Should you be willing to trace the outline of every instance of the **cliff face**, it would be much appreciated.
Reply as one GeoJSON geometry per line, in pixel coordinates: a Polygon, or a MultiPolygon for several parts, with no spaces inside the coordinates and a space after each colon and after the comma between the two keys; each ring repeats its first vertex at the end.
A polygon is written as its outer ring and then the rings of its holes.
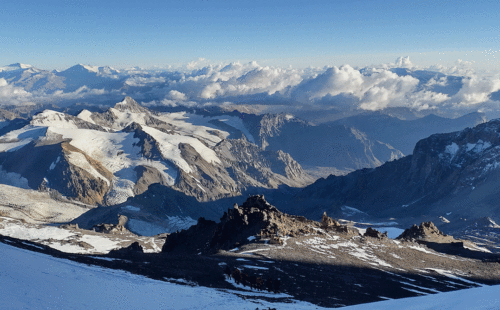
{"type": "Polygon", "coordinates": [[[322,176],[326,176],[333,172],[337,174],[344,174],[351,171],[364,168],[371,168],[379,166],[385,162],[403,157],[403,153],[386,143],[371,138],[365,133],[355,128],[340,124],[324,124],[316,126],[307,123],[288,114],[283,113],[275,115],[268,114],[263,116],[254,132],[258,139],[257,144],[263,149],[276,151],[281,150],[288,153],[304,167],[322,176]]]}
{"type": "Polygon", "coordinates": [[[478,217],[490,216],[496,218],[498,207],[492,202],[500,197],[497,197],[499,192],[498,179],[500,175],[499,165],[500,147],[500,120],[494,120],[459,132],[433,135],[426,139],[421,140],[416,144],[413,154],[398,160],[393,161],[376,168],[357,171],[345,176],[331,176],[325,179],[321,179],[306,188],[287,205],[295,205],[294,212],[301,214],[318,216],[323,210],[342,217],[342,207],[346,206],[357,209],[370,216],[389,217],[427,216],[436,222],[438,216],[450,215],[445,218],[478,217]]]}
{"type": "Polygon", "coordinates": [[[243,128],[242,121],[234,117],[227,125],[224,118],[178,113],[158,113],[141,106],[129,96],[125,99],[103,113],[91,112],[84,109],[76,116],[50,110],[46,110],[34,116],[27,125],[0,136],[0,164],[4,174],[9,174],[10,181],[5,179],[0,182],[19,183],[15,178],[26,179],[30,188],[35,189],[41,187],[58,191],[65,196],[90,204],[117,205],[136,195],[144,193],[153,183],[166,186],[203,202],[241,195],[244,190],[255,188],[274,189],[282,185],[301,187],[314,181],[290,155],[282,151],[266,151],[249,142],[244,134],[238,139],[230,139],[231,134],[212,124],[225,124],[227,128],[243,128]],[[22,163],[17,158],[25,158],[22,163]]]}

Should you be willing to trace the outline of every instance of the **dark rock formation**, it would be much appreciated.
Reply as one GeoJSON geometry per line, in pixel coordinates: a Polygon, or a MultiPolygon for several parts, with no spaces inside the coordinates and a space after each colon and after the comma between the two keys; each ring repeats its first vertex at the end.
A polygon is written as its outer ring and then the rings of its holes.
{"type": "Polygon", "coordinates": [[[414,241],[418,240],[425,241],[444,242],[453,240],[453,237],[446,235],[442,232],[431,222],[425,222],[418,226],[414,224],[411,228],[407,229],[399,236],[395,239],[409,241],[414,241]]]}
{"type": "MultiPolygon", "coordinates": [[[[174,233],[168,236],[162,250],[163,252],[190,253],[215,253],[220,250],[229,250],[248,243],[253,239],[266,240],[272,244],[283,244],[282,237],[286,236],[293,237],[308,234],[322,234],[321,230],[322,224],[312,221],[300,216],[292,216],[281,212],[265,200],[263,195],[251,196],[240,206],[236,204],[224,214],[218,223],[200,218],[197,224],[186,230],[174,233]]],[[[339,233],[358,234],[356,230],[340,224],[334,220],[330,219],[331,226],[326,227],[339,233]]]]}
{"type": "Polygon", "coordinates": [[[366,230],[366,232],[364,234],[365,237],[370,237],[380,239],[384,239],[388,238],[387,233],[388,232],[383,233],[377,230],[372,228],[373,227],[368,227],[366,230]]]}
{"type": "Polygon", "coordinates": [[[128,219],[126,216],[122,215],[118,215],[118,224],[108,224],[104,223],[96,225],[95,225],[91,228],[97,232],[98,232],[110,234],[133,234],[125,228],[126,222],[127,224],[128,219]]]}

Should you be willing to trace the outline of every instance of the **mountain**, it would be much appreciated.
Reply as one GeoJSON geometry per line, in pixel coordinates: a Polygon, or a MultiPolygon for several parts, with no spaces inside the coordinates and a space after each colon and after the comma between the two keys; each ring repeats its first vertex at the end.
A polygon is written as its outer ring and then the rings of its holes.
{"type": "Polygon", "coordinates": [[[3,78],[10,83],[16,86],[24,88],[27,91],[43,91],[48,93],[52,93],[57,90],[65,87],[65,85],[62,78],[50,71],[39,69],[30,65],[21,64],[17,63],[18,64],[12,64],[8,66],[0,68],[0,78],[3,78]]]}
{"type": "Polygon", "coordinates": [[[207,201],[239,195],[248,188],[277,188],[283,184],[298,187],[311,183],[312,179],[291,156],[281,151],[264,151],[248,141],[245,136],[235,139],[229,138],[230,134],[210,122],[227,122],[225,127],[244,127],[239,119],[233,117],[213,118],[184,113],[158,113],[141,106],[128,96],[104,112],[82,111],[76,116],[50,110],[46,110],[33,116],[24,127],[5,133],[0,139],[0,164],[5,174],[10,176],[0,180],[4,184],[17,184],[22,181],[31,189],[54,190],[67,197],[89,204],[115,205],[125,202],[128,198],[145,192],[151,184],[157,183],[193,197],[200,201],[207,201]]]}
{"type": "Polygon", "coordinates": [[[85,86],[89,88],[101,89],[105,89],[109,90],[122,88],[123,82],[119,75],[119,71],[109,67],[101,67],[89,66],[78,64],[63,71],[55,73],[56,76],[62,78],[64,85],[64,92],[71,92],[75,91],[81,87],[85,86]]]}
{"type": "Polygon", "coordinates": [[[310,124],[290,114],[282,113],[280,114],[266,114],[262,116],[253,117],[249,116],[245,118],[246,126],[255,138],[257,143],[262,149],[276,151],[281,150],[288,153],[309,172],[317,176],[326,176],[330,174],[342,174],[362,168],[371,168],[379,166],[385,162],[402,157],[403,153],[386,143],[369,138],[365,132],[343,125],[329,125],[325,124],[315,125],[310,124]]]}
{"type": "Polygon", "coordinates": [[[15,86],[21,87],[30,92],[36,91],[49,94],[52,94],[57,91],[61,91],[65,93],[73,92],[83,87],[99,89],[121,89],[124,85],[124,80],[122,80],[122,75],[120,71],[107,66],[101,67],[90,66],[79,64],[62,71],[50,71],[37,68],[30,65],[16,63],[4,67],[0,67],[0,78],[3,78],[15,86]]]}
{"type": "Polygon", "coordinates": [[[404,120],[394,117],[388,115],[383,112],[372,112],[368,113],[363,113],[355,116],[344,118],[334,122],[327,123],[333,125],[342,125],[350,127],[365,133],[368,138],[384,142],[401,151],[404,155],[408,155],[412,153],[416,143],[420,140],[429,136],[435,133],[445,133],[457,131],[469,127],[473,127],[487,121],[485,114],[476,112],[465,115],[455,119],[444,118],[433,114],[411,120],[404,120]]]}
{"type": "Polygon", "coordinates": [[[316,217],[319,212],[326,211],[339,217],[352,216],[357,219],[368,218],[390,218],[402,224],[406,223],[431,220],[446,226],[448,222],[460,222],[464,224],[470,220],[485,217],[498,221],[498,200],[500,173],[498,162],[500,154],[500,120],[496,119],[458,132],[443,134],[435,134],[418,142],[415,147],[413,154],[372,169],[363,169],[344,176],[332,176],[322,179],[307,187],[290,200],[281,204],[282,208],[296,214],[316,217]]]}

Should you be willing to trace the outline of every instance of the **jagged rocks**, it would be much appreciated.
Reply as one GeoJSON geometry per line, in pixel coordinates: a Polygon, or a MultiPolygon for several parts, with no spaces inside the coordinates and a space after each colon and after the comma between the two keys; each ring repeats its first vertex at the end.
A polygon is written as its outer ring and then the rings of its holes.
{"type": "MultiPolygon", "coordinates": [[[[313,221],[300,216],[292,216],[281,212],[266,201],[263,195],[250,196],[242,205],[235,204],[233,208],[225,212],[218,224],[212,221],[208,221],[202,218],[198,219],[198,224],[191,227],[187,230],[174,233],[168,236],[163,248],[162,252],[178,252],[214,253],[220,250],[228,250],[237,248],[255,239],[259,241],[265,240],[271,244],[283,245],[285,237],[294,237],[305,235],[316,234],[320,235],[324,233],[319,222],[313,221]]],[[[330,219],[328,229],[334,229],[335,232],[359,235],[356,229],[350,228],[345,225],[340,225],[337,221],[330,219]]]]}
{"type": "Polygon", "coordinates": [[[339,222],[329,217],[328,217],[326,212],[324,212],[321,221],[321,226],[323,229],[327,229],[333,227],[337,227],[341,226],[339,222]]]}
{"type": "Polygon", "coordinates": [[[125,228],[126,222],[127,224],[128,219],[127,217],[123,215],[119,215],[118,218],[118,224],[114,225],[115,224],[107,224],[103,223],[101,224],[95,225],[91,228],[98,232],[110,234],[131,234],[131,232],[125,228]]]}
{"type": "Polygon", "coordinates": [[[420,241],[445,242],[451,242],[454,237],[446,235],[442,232],[431,222],[423,222],[418,227],[415,223],[411,228],[405,230],[401,235],[396,238],[400,240],[410,241],[414,241],[418,240],[420,241]]]}
{"type": "Polygon", "coordinates": [[[383,233],[377,230],[372,228],[373,227],[368,227],[365,232],[364,235],[366,237],[370,237],[380,239],[387,239],[388,237],[387,231],[383,233]]]}
{"type": "Polygon", "coordinates": [[[127,257],[125,258],[135,257],[144,253],[142,246],[136,241],[131,244],[127,247],[122,248],[115,250],[111,250],[108,255],[108,256],[113,257],[127,257]]]}

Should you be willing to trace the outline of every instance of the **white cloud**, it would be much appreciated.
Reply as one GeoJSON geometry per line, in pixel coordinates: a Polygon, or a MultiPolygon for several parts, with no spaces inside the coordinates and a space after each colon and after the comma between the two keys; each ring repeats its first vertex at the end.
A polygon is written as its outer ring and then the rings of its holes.
{"type": "Polygon", "coordinates": [[[0,78],[0,105],[12,105],[27,104],[31,104],[32,98],[31,93],[27,92],[23,88],[12,85],[7,82],[4,78],[0,78]]]}
{"type": "Polygon", "coordinates": [[[176,90],[171,90],[168,95],[169,98],[173,100],[181,101],[185,101],[187,97],[186,96],[185,94],[176,90]]]}
{"type": "Polygon", "coordinates": [[[328,95],[335,96],[342,94],[351,95],[359,99],[359,108],[369,110],[376,110],[385,108],[389,106],[406,105],[404,102],[405,97],[415,89],[420,80],[410,76],[400,76],[386,69],[370,69],[363,73],[359,70],[355,69],[348,65],[339,67],[332,67],[327,69],[322,73],[312,79],[305,81],[295,89],[295,95],[299,101],[304,102],[320,99],[328,95]]]}
{"type": "Polygon", "coordinates": [[[451,99],[447,94],[439,93],[434,92],[425,90],[425,91],[416,92],[411,94],[408,99],[409,107],[413,108],[417,110],[424,110],[436,108],[440,104],[451,99]]]}
{"type": "Polygon", "coordinates": [[[196,68],[197,68],[204,63],[206,63],[206,59],[201,57],[197,59],[197,60],[189,62],[186,66],[186,67],[188,70],[192,70],[196,68]]]}
{"type": "MultiPolygon", "coordinates": [[[[63,81],[46,79],[48,83],[34,89],[28,72],[23,73],[28,77],[11,82],[0,78],[0,104],[15,104],[28,102],[47,103],[53,102],[60,103],[84,100],[105,102],[116,97],[128,95],[149,105],[158,104],[168,106],[201,106],[207,104],[221,104],[228,101],[251,104],[294,106],[294,108],[329,105],[338,109],[353,109],[378,110],[390,107],[407,107],[419,110],[430,109],[456,109],[490,107],[498,105],[490,100],[491,94],[500,90],[500,79],[496,77],[480,77],[470,72],[471,63],[459,60],[450,68],[436,66],[431,68],[444,74],[423,71],[413,64],[408,57],[400,57],[393,63],[357,69],[349,65],[333,67],[298,69],[262,66],[255,62],[242,63],[236,62],[225,65],[209,65],[207,60],[201,58],[182,68],[188,70],[131,68],[119,72],[120,79],[111,79],[91,88],[84,85],[78,85],[73,81],[79,88],[72,92],[66,92],[63,81]],[[404,68],[407,70],[393,70],[396,68],[404,68]],[[463,79],[461,73],[468,73],[463,79]],[[449,76],[453,73],[459,76],[449,76]]],[[[111,74],[119,74],[111,69],[105,68],[111,74]]]]}
{"type": "Polygon", "coordinates": [[[130,86],[141,87],[146,86],[152,84],[158,84],[165,83],[166,79],[163,77],[149,77],[137,76],[133,76],[126,79],[125,84],[126,84],[130,86]]]}
{"type": "Polygon", "coordinates": [[[462,80],[463,86],[457,94],[453,96],[452,100],[459,105],[468,106],[488,101],[491,94],[492,93],[500,90],[500,78],[480,78],[476,76],[473,76],[462,80]]]}
{"type": "Polygon", "coordinates": [[[405,56],[407,57],[401,57],[397,58],[395,65],[396,67],[401,68],[409,68],[409,69],[414,67],[413,63],[410,61],[409,56],[405,56]]]}

